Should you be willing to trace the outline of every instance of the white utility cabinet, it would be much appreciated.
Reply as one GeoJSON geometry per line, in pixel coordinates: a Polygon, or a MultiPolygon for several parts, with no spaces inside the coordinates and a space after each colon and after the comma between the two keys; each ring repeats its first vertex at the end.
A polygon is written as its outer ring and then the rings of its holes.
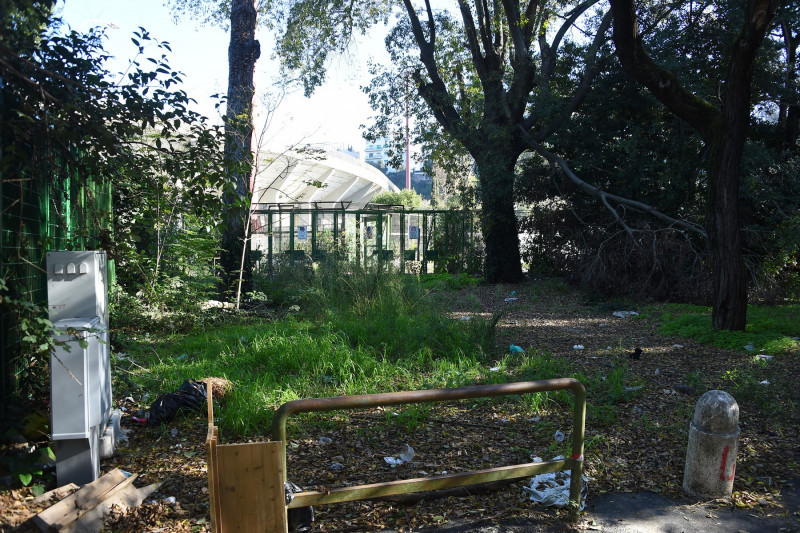
{"type": "Polygon", "coordinates": [[[55,336],[56,346],[51,355],[51,433],[56,445],[56,470],[59,486],[71,482],[81,485],[99,478],[100,439],[104,437],[111,413],[112,404],[108,325],[106,253],[101,251],[60,251],[47,253],[47,281],[50,318],[59,333],[55,336]]]}

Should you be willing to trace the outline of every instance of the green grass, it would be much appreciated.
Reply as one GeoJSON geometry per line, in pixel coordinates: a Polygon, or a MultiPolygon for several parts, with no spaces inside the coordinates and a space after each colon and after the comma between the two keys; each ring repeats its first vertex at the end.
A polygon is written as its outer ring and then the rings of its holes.
{"type": "MultiPolygon", "coordinates": [[[[152,341],[140,338],[125,348],[134,364],[128,369],[133,379],[154,396],[175,390],[185,379],[201,379],[208,376],[223,377],[234,383],[234,389],[227,399],[218,422],[222,433],[234,439],[267,434],[273,410],[286,401],[302,398],[459,386],[480,382],[484,377],[488,351],[493,347],[496,319],[461,321],[449,318],[440,295],[428,290],[414,276],[380,275],[364,272],[345,272],[332,270],[316,276],[315,280],[300,287],[284,287],[283,296],[300,311],[280,313],[281,319],[264,319],[242,324],[226,323],[181,336],[164,336],[152,341]]],[[[405,417],[403,424],[412,425],[425,417],[416,415],[405,417]]]]}
{"type": "Polygon", "coordinates": [[[758,353],[775,354],[788,353],[800,349],[800,343],[795,338],[800,337],[800,305],[773,306],[769,307],[759,306],[748,306],[746,331],[722,331],[713,329],[711,324],[711,308],[687,305],[669,304],[662,316],[660,332],[666,335],[674,335],[694,339],[702,343],[747,353],[745,346],[752,344],[758,353]]]}

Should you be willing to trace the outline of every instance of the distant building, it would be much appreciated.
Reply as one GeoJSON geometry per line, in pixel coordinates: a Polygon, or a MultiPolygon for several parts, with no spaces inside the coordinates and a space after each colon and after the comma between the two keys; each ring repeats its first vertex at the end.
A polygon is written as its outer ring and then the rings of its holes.
{"type": "Polygon", "coordinates": [[[373,144],[369,142],[366,144],[364,161],[384,171],[394,171],[398,170],[389,167],[388,145],[390,141],[385,136],[377,139],[373,144]]]}

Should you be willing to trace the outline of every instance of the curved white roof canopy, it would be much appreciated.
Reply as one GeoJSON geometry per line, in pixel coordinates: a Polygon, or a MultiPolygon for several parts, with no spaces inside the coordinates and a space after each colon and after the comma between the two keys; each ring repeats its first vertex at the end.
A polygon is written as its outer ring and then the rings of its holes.
{"type": "Polygon", "coordinates": [[[346,202],[351,210],[363,208],[375,194],[386,190],[395,191],[399,190],[383,173],[374,167],[349,155],[337,152],[314,148],[303,148],[281,152],[265,150],[259,152],[253,200],[253,204],[300,203],[313,207],[314,202],[346,202]]]}

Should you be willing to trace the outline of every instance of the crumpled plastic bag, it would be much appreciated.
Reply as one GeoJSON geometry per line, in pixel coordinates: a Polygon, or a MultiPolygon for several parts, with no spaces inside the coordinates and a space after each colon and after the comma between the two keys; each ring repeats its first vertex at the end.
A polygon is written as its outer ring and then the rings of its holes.
{"type": "MultiPolygon", "coordinates": [[[[570,479],[570,471],[563,471],[561,472],[540,474],[531,478],[529,486],[524,486],[523,490],[530,494],[529,500],[548,506],[563,508],[568,507],[569,503],[570,479]]],[[[581,501],[580,510],[584,510],[587,491],[587,487],[588,477],[583,475],[581,489],[581,501]]],[[[552,459],[553,461],[558,460],[563,460],[564,456],[559,456],[552,459]]],[[[532,461],[537,462],[542,462],[541,458],[537,457],[532,461]]]]}
{"type": "Polygon", "coordinates": [[[409,444],[405,444],[403,449],[398,457],[384,457],[384,461],[391,466],[395,466],[403,464],[409,462],[411,462],[415,454],[415,450],[409,444]]]}
{"type": "MultiPolygon", "coordinates": [[[[310,531],[312,525],[315,520],[315,513],[313,507],[310,506],[288,509],[287,513],[288,531],[310,531]]],[[[294,498],[295,493],[303,492],[303,489],[294,483],[289,481],[284,482],[285,500],[287,506],[294,498]]]]}
{"type": "Polygon", "coordinates": [[[152,426],[157,425],[172,420],[180,410],[190,410],[188,411],[201,410],[207,403],[206,383],[202,381],[186,380],[179,388],[176,392],[163,394],[154,401],[150,408],[148,422],[152,426]]]}

